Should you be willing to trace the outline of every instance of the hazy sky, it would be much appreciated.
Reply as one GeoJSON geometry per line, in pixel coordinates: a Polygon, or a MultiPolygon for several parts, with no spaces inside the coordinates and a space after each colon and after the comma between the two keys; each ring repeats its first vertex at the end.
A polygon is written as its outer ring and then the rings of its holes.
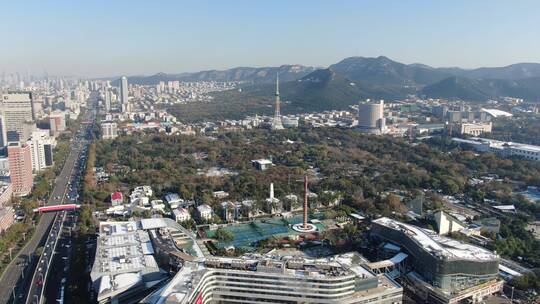
{"type": "Polygon", "coordinates": [[[94,76],[149,74],[160,72],[174,73],[207,69],[221,69],[239,66],[271,66],[296,63],[305,65],[326,66],[349,56],[386,56],[405,63],[419,62],[435,66],[458,66],[462,67],[497,66],[520,62],[540,62],[540,1],[450,0],[341,1],[293,0],[136,1],[110,0],[28,1],[3,1],[0,11],[1,40],[0,45],[0,71],[42,74],[45,69],[50,74],[94,76]]]}

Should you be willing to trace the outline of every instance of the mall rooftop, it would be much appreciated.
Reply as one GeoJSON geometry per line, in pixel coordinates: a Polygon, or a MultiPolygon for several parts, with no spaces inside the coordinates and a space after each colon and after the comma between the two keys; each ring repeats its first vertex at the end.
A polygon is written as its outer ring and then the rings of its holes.
{"type": "Polygon", "coordinates": [[[452,259],[481,260],[497,260],[499,256],[485,249],[445,237],[437,235],[434,231],[403,223],[386,217],[382,217],[372,222],[389,228],[395,230],[402,231],[407,235],[426,251],[435,256],[443,258],[452,259]]]}

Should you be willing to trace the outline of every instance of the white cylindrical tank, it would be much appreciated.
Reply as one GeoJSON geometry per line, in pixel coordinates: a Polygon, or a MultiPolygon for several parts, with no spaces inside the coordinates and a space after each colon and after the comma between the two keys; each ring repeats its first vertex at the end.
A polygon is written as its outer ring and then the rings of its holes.
{"type": "Polygon", "coordinates": [[[359,103],[358,114],[358,127],[362,130],[369,132],[375,131],[375,132],[383,130],[385,125],[384,120],[384,100],[377,103],[370,102],[368,101],[359,103]]]}

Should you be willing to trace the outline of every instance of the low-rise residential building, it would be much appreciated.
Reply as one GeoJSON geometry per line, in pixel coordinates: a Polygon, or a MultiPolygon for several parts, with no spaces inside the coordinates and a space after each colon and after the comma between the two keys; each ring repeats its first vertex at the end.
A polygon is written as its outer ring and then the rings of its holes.
{"type": "Polygon", "coordinates": [[[134,189],[130,195],[130,204],[134,206],[137,205],[142,207],[146,206],[150,206],[150,198],[153,194],[153,189],[149,186],[139,186],[134,189]]]}
{"type": "Polygon", "coordinates": [[[177,193],[167,193],[164,197],[166,202],[168,203],[171,209],[175,209],[179,207],[180,203],[183,201],[177,193]]]}
{"type": "Polygon", "coordinates": [[[114,206],[122,205],[123,203],[123,195],[121,192],[117,191],[118,192],[113,192],[111,195],[111,205],[114,206]]]}
{"type": "Polygon", "coordinates": [[[258,159],[256,160],[252,160],[251,163],[254,168],[260,171],[262,171],[266,170],[272,166],[273,164],[271,160],[267,159],[258,159]]]}
{"type": "Polygon", "coordinates": [[[110,121],[105,121],[101,123],[102,135],[102,139],[115,139],[118,135],[118,127],[116,122],[110,121]]]}
{"type": "Polygon", "coordinates": [[[231,202],[223,202],[222,204],[221,202],[222,212],[223,212],[222,217],[226,222],[233,222],[237,220],[239,218],[240,214],[241,206],[243,206],[239,203],[231,202]]]}
{"type": "Polygon", "coordinates": [[[209,220],[212,218],[213,214],[212,208],[208,205],[206,204],[204,204],[197,207],[197,214],[200,220],[209,220]]]}
{"type": "Polygon", "coordinates": [[[224,191],[214,191],[213,193],[213,197],[215,198],[222,199],[227,198],[229,195],[229,193],[224,191]]]}
{"type": "Polygon", "coordinates": [[[165,212],[165,205],[162,200],[152,200],[150,203],[152,210],[155,211],[163,213],[165,212]]]}
{"type": "Polygon", "coordinates": [[[152,190],[151,186],[145,185],[146,186],[141,186],[135,187],[134,192],[139,192],[143,194],[144,196],[149,197],[153,196],[153,188],[152,190]]]}
{"type": "Polygon", "coordinates": [[[188,210],[188,209],[183,208],[179,208],[177,209],[173,209],[173,216],[175,221],[178,222],[185,222],[191,219],[191,216],[188,210]]]}

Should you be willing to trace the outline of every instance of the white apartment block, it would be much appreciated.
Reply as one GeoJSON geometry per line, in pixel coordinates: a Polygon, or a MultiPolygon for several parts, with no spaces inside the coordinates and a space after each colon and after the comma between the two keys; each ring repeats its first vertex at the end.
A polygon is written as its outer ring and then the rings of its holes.
{"type": "Polygon", "coordinates": [[[173,209],[173,215],[176,222],[183,222],[187,221],[191,219],[191,216],[188,210],[184,208],[173,209]]]}
{"type": "Polygon", "coordinates": [[[115,139],[118,135],[118,131],[117,122],[106,121],[101,123],[102,133],[102,139],[115,139]]]}
{"type": "Polygon", "coordinates": [[[53,149],[56,144],[55,139],[49,135],[49,130],[38,130],[33,132],[32,133],[31,138],[29,142],[31,149],[32,168],[33,172],[38,172],[50,167],[54,164],[53,153],[53,149]]]}

